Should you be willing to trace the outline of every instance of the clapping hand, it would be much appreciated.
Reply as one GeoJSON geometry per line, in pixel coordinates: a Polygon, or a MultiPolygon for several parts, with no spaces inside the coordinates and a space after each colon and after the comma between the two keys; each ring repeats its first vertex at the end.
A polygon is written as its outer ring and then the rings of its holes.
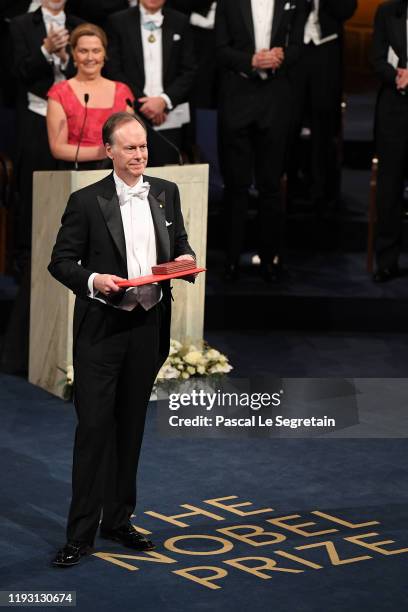
{"type": "Polygon", "coordinates": [[[43,41],[44,46],[48,53],[57,55],[62,60],[60,61],[65,62],[68,58],[68,54],[66,50],[67,45],[69,40],[69,33],[65,28],[61,28],[55,29],[51,26],[47,36],[43,41]]]}

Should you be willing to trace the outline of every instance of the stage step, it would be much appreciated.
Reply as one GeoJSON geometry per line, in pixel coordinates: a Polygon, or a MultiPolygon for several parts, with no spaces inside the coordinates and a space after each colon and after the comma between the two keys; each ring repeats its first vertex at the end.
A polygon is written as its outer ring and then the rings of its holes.
{"type": "MultiPolygon", "coordinates": [[[[255,329],[341,331],[408,331],[408,276],[404,276],[387,284],[375,285],[365,270],[365,260],[362,254],[321,253],[311,254],[300,252],[288,256],[286,277],[278,286],[267,285],[260,276],[258,266],[249,266],[250,254],[243,258],[247,262],[239,281],[227,284],[222,280],[223,259],[221,251],[209,251],[207,265],[206,310],[205,329],[255,329]]],[[[404,255],[401,262],[404,273],[408,275],[408,256],[404,255]]]]}

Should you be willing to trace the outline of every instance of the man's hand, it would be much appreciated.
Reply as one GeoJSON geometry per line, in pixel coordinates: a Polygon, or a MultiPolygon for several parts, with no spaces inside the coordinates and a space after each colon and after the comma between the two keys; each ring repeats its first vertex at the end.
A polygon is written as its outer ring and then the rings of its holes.
{"type": "Polygon", "coordinates": [[[117,286],[116,282],[122,281],[127,279],[119,277],[115,275],[105,274],[97,274],[94,278],[93,282],[94,290],[99,292],[106,296],[109,296],[119,291],[124,290],[122,288],[117,286]]]}
{"type": "Polygon", "coordinates": [[[162,97],[158,96],[154,96],[150,97],[144,97],[137,99],[142,105],[140,108],[140,112],[149,119],[155,121],[156,117],[161,116],[164,112],[166,108],[166,102],[162,97]]]}
{"type": "Polygon", "coordinates": [[[190,254],[184,254],[175,258],[175,261],[190,260],[195,262],[195,261],[194,257],[190,254]]]}
{"type": "Polygon", "coordinates": [[[398,90],[403,90],[407,88],[408,86],[408,69],[406,69],[398,68],[397,70],[396,85],[398,90]]]}
{"type": "MultiPolygon", "coordinates": [[[[190,260],[194,262],[195,264],[196,260],[192,255],[188,254],[184,254],[175,258],[175,261],[190,260]]],[[[189,282],[193,282],[198,275],[198,273],[197,273],[182,277],[189,282]]]]}
{"type": "Polygon", "coordinates": [[[69,39],[69,35],[68,31],[64,28],[62,28],[55,30],[51,27],[46,38],[43,39],[43,43],[45,48],[48,53],[53,54],[58,54],[63,50],[65,51],[69,39]]]}
{"type": "Polygon", "coordinates": [[[284,60],[284,52],[283,48],[279,47],[275,47],[269,50],[264,49],[254,54],[252,60],[252,67],[256,70],[278,69],[281,65],[284,60]]]}
{"type": "Polygon", "coordinates": [[[167,114],[163,112],[163,113],[156,115],[152,120],[153,124],[156,125],[162,125],[167,119],[167,114]]]}

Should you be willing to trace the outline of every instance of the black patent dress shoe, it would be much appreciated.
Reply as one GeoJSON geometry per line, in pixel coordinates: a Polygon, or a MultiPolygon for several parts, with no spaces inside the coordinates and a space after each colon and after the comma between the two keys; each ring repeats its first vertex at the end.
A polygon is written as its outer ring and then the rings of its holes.
{"type": "Polygon", "coordinates": [[[92,554],[93,548],[89,544],[80,542],[68,541],[64,547],[58,551],[55,557],[52,561],[52,565],[56,567],[68,567],[76,565],[80,562],[82,556],[92,554]]]}
{"type": "Polygon", "coordinates": [[[396,266],[389,268],[378,269],[373,276],[373,281],[376,283],[384,283],[397,278],[400,274],[399,268],[396,266]]]}
{"type": "Polygon", "coordinates": [[[124,546],[141,551],[153,550],[156,546],[142,534],[135,530],[135,529],[131,523],[113,530],[106,530],[101,528],[100,533],[101,538],[121,542],[124,546]]]}

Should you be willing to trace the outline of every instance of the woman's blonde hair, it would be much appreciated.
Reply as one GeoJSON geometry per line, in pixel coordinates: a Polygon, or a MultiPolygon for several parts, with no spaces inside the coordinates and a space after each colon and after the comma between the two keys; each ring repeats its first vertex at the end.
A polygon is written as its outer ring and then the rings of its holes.
{"type": "Polygon", "coordinates": [[[78,43],[79,38],[83,36],[95,36],[99,38],[103,46],[106,54],[108,43],[107,36],[103,29],[96,25],[91,23],[83,23],[78,26],[71,32],[70,39],[70,44],[72,49],[74,49],[78,43]]]}

